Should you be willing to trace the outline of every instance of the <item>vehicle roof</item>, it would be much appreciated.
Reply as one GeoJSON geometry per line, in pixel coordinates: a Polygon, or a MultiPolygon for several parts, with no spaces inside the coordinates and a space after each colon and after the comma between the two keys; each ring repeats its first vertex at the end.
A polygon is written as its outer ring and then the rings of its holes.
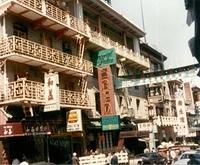
{"type": "Polygon", "coordinates": [[[200,154],[200,152],[195,150],[188,150],[190,151],[186,151],[183,153],[181,154],[192,154],[196,153],[200,154]]]}

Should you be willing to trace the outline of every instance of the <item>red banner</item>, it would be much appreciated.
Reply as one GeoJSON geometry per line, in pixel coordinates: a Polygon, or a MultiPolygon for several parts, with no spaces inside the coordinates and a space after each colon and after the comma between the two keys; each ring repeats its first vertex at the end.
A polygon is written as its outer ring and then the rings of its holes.
{"type": "Polygon", "coordinates": [[[21,123],[8,123],[4,125],[0,125],[0,137],[4,137],[19,136],[23,136],[24,134],[23,128],[21,123]]]}
{"type": "Polygon", "coordinates": [[[112,74],[110,66],[109,66],[102,68],[98,68],[98,79],[100,94],[101,113],[102,116],[112,115],[116,115],[115,107],[114,96],[114,90],[113,85],[112,74]]]}

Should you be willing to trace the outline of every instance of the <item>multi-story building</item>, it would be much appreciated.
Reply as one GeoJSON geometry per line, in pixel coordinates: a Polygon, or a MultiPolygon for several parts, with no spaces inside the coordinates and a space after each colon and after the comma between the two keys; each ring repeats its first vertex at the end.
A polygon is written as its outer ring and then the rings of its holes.
{"type": "MultiPolygon", "coordinates": [[[[1,70],[0,79],[0,99],[1,119],[0,134],[1,140],[0,147],[3,154],[0,157],[2,163],[10,163],[12,159],[16,157],[21,158],[24,153],[30,162],[45,160],[57,163],[64,163],[69,159],[68,155],[75,151],[80,155],[86,154],[87,149],[99,149],[103,151],[109,150],[116,146],[122,146],[126,137],[127,130],[134,130],[133,125],[129,126],[132,120],[143,118],[147,117],[147,102],[143,91],[137,87],[127,89],[115,90],[112,83],[112,78],[121,75],[133,74],[135,72],[141,72],[150,69],[149,60],[140,53],[139,39],[145,35],[143,31],[121,15],[105,2],[100,0],[65,1],[49,0],[0,0],[0,7],[1,22],[0,29],[1,36],[0,43],[0,66],[1,70]],[[121,129],[102,131],[100,123],[100,118],[106,109],[100,108],[100,104],[105,104],[106,101],[102,99],[102,92],[97,85],[101,86],[100,69],[93,68],[91,60],[93,53],[90,52],[113,48],[117,56],[117,62],[108,69],[106,71],[113,92],[110,96],[108,103],[114,102],[112,109],[113,111],[112,115],[119,116],[121,120],[121,129]]],[[[133,132],[131,137],[138,139],[136,132],[133,132]]]]}
{"type": "MultiPolygon", "coordinates": [[[[153,108],[159,100],[160,102],[162,101],[162,97],[158,96],[156,96],[156,99],[155,98],[153,102],[152,99],[149,95],[149,89],[150,91],[151,87],[155,87],[156,89],[156,85],[150,84],[145,85],[147,86],[143,86],[143,90],[145,90],[145,96],[147,100],[147,120],[142,122],[143,123],[138,123],[138,130],[141,131],[149,131],[149,135],[148,137],[143,139],[145,141],[147,148],[148,146],[150,150],[154,147],[156,147],[156,140],[155,134],[157,131],[157,127],[155,123],[155,109],[153,108]]],[[[141,43],[140,46],[142,56],[143,55],[146,57],[148,57],[150,61],[150,66],[149,70],[146,71],[146,73],[151,72],[155,72],[160,71],[164,69],[164,63],[167,59],[167,57],[158,51],[154,48],[145,43],[141,43]]],[[[157,94],[158,92],[162,92],[158,89],[157,94]]]]}
{"type": "MultiPolygon", "coordinates": [[[[153,130],[155,135],[154,140],[159,142],[166,141],[184,140],[188,137],[194,136],[193,135],[188,126],[190,126],[190,120],[189,116],[194,116],[194,105],[191,87],[191,84],[188,82],[184,82],[180,79],[175,80],[171,81],[170,77],[166,76],[166,80],[161,83],[152,83],[148,85],[147,90],[148,95],[147,95],[149,111],[152,114],[148,114],[153,118],[152,123],[145,123],[139,124],[139,130],[145,130],[145,127],[151,131],[151,127],[157,128],[153,130]]],[[[163,63],[167,58],[159,52],[156,53],[154,49],[145,44],[141,44],[141,50],[146,56],[150,54],[154,55],[154,57],[149,57],[150,61],[150,72],[155,72],[155,79],[159,79],[158,72],[160,76],[164,76],[162,71],[163,67],[163,63]],[[156,61],[155,57],[157,57],[156,61]],[[156,74],[157,71],[157,76],[156,74]]],[[[149,142],[154,144],[155,142],[149,142]]],[[[172,70],[170,73],[173,74],[172,70]]]]}
{"type": "Polygon", "coordinates": [[[182,80],[175,80],[173,81],[169,81],[162,83],[156,84],[149,86],[148,98],[149,106],[153,109],[154,113],[154,122],[156,126],[157,124],[157,137],[160,142],[165,141],[185,140],[185,137],[189,136],[188,118],[188,114],[192,114],[194,110],[193,98],[191,94],[192,94],[190,84],[189,82],[184,83],[182,80]]]}

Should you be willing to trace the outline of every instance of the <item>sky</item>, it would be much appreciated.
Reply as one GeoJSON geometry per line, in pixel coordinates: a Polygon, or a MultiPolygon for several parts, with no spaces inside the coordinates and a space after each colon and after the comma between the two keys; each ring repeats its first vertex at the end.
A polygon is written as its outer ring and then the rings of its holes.
{"type": "Polygon", "coordinates": [[[112,0],[112,7],[128,19],[134,24],[146,32],[146,40],[148,44],[166,56],[167,56],[167,60],[165,63],[165,69],[184,66],[193,64],[197,63],[196,59],[192,55],[188,46],[188,40],[194,36],[194,23],[190,26],[186,25],[187,10],[185,10],[184,0],[116,0],[112,0]],[[144,27],[143,27],[141,9],[140,1],[142,2],[143,9],[144,27]]]}

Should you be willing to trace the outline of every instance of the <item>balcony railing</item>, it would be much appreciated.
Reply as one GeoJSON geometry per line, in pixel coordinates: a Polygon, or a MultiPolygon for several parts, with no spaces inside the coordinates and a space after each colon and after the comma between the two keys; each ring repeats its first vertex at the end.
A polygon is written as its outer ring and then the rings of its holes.
{"type": "Polygon", "coordinates": [[[74,70],[78,72],[92,75],[93,71],[93,66],[92,62],[83,59],[82,62],[78,57],[64,53],[58,50],[39,44],[19,37],[14,36],[10,36],[10,37],[0,39],[0,58],[4,56],[7,56],[16,55],[21,57],[22,55],[27,57],[30,58],[35,58],[37,62],[38,61],[48,62],[52,64],[53,65],[58,65],[63,68],[63,67],[69,70],[74,70]]]}
{"type": "MultiPolygon", "coordinates": [[[[11,103],[20,102],[29,102],[33,104],[38,104],[45,105],[45,97],[44,83],[43,83],[27,80],[25,78],[21,78],[16,81],[12,82],[10,82],[0,89],[6,89],[0,91],[0,105],[4,104],[3,105],[11,103]]],[[[61,107],[75,107],[86,108],[91,107],[89,103],[87,96],[88,95],[81,92],[79,92],[73,91],[60,89],[60,103],[61,107]]],[[[4,84],[0,84],[1,85],[3,85],[4,84]]]]}
{"type": "MultiPolygon", "coordinates": [[[[40,15],[41,19],[43,17],[50,19],[50,20],[68,28],[72,29],[72,30],[77,32],[86,36],[88,36],[88,27],[86,23],[82,20],[71,15],[67,11],[63,10],[56,6],[55,6],[48,2],[44,0],[0,0],[0,6],[5,4],[6,3],[16,4],[20,6],[22,8],[26,8],[25,12],[29,13],[28,12],[30,11],[40,15]]],[[[14,12],[16,11],[17,15],[18,14],[16,9],[15,11],[15,7],[12,10],[14,12]]],[[[19,8],[20,7],[16,7],[18,10],[19,8]]],[[[30,17],[32,16],[31,14],[30,17]]]]}
{"type": "Polygon", "coordinates": [[[89,106],[88,102],[88,98],[84,96],[86,95],[82,94],[84,93],[72,91],[66,90],[60,90],[60,104],[63,105],[71,105],[75,106],[79,105],[84,106],[89,106]]]}
{"type": "Polygon", "coordinates": [[[178,125],[178,118],[177,117],[163,116],[158,116],[156,122],[158,126],[174,126],[178,125]]]}
{"type": "Polygon", "coordinates": [[[142,55],[134,53],[132,49],[128,49],[128,48],[120,44],[119,43],[112,40],[108,37],[95,31],[90,31],[91,36],[90,37],[90,41],[106,49],[113,48],[115,48],[117,54],[130,60],[136,63],[138,64],[136,65],[141,65],[146,68],[149,68],[150,64],[149,59],[145,57],[142,55]]]}
{"type": "MultiPolygon", "coordinates": [[[[45,103],[44,92],[44,85],[43,83],[31,81],[24,78],[18,80],[13,82],[9,82],[8,84],[5,84],[5,90],[1,91],[0,94],[0,104],[5,104],[10,102],[27,101],[44,104],[45,103]]],[[[2,83],[1,85],[3,85],[2,83]]]]}

